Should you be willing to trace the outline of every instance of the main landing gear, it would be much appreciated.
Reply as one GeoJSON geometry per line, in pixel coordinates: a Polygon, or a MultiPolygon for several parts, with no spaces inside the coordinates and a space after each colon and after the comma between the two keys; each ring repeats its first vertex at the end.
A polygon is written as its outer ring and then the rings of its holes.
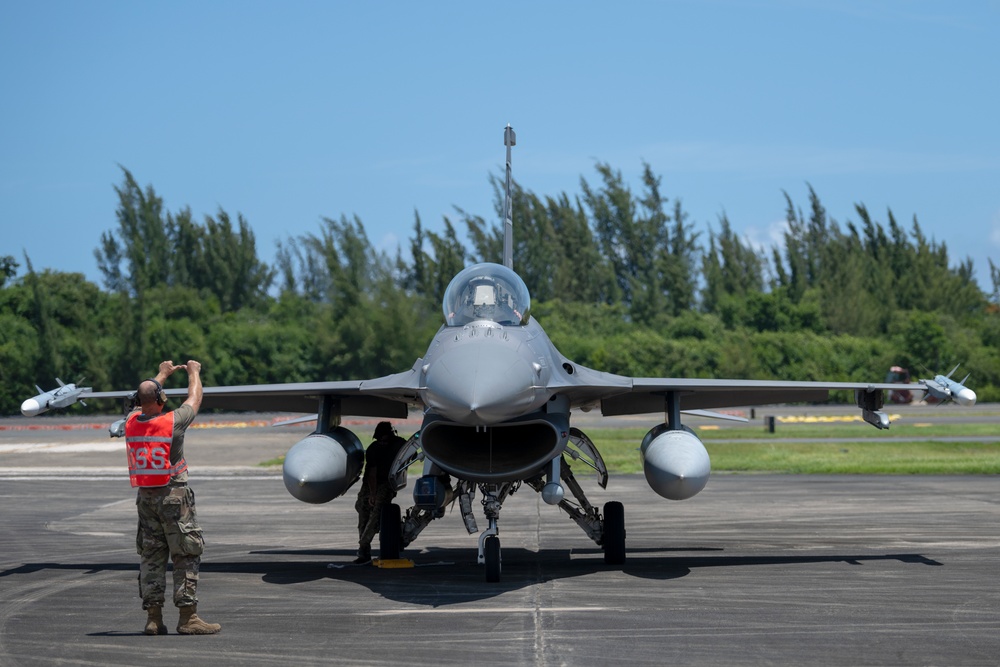
{"type": "Polygon", "coordinates": [[[622,503],[614,501],[604,504],[604,514],[602,539],[600,543],[604,550],[605,563],[612,565],[624,565],[626,555],[625,548],[625,539],[626,533],[625,529],[624,510],[622,503]]]}
{"type": "MultiPolygon", "coordinates": [[[[545,498],[547,503],[556,504],[587,533],[590,538],[603,548],[605,563],[609,565],[623,565],[626,559],[624,506],[621,502],[609,501],[603,507],[603,515],[589,502],[565,460],[556,459],[553,469],[555,473],[530,479],[525,482],[545,498]],[[552,494],[553,477],[560,480],[561,484],[569,490],[576,502],[567,499],[563,492],[552,494]]],[[[490,527],[480,535],[478,563],[486,565],[486,581],[499,582],[502,563],[497,525],[499,512],[504,500],[521,486],[518,482],[497,485],[481,484],[484,511],[490,527]]],[[[583,441],[573,440],[578,449],[594,456],[590,457],[594,463],[593,467],[601,474],[599,483],[604,488],[607,478],[603,462],[585,435],[579,434],[583,441]]]]}
{"type": "Polygon", "coordinates": [[[379,535],[379,560],[393,560],[398,559],[403,548],[403,542],[401,512],[399,505],[391,502],[387,502],[382,505],[381,511],[379,535]]]}
{"type": "MultiPolygon", "coordinates": [[[[557,504],[573,520],[604,550],[604,562],[609,565],[623,565],[626,559],[624,506],[620,502],[612,501],[604,504],[602,513],[589,502],[567,463],[563,460],[554,466],[548,480],[542,475],[524,482],[553,504],[557,504]],[[553,477],[571,494],[551,494],[553,477]],[[548,496],[542,491],[549,486],[548,496]]],[[[519,482],[477,484],[482,497],[481,503],[489,526],[479,534],[477,563],[485,566],[486,581],[493,583],[501,581],[502,558],[498,527],[498,519],[503,502],[522,486],[519,482]]],[[[380,536],[380,557],[387,560],[399,558],[400,553],[430,521],[443,515],[443,508],[433,511],[415,507],[408,509],[404,519],[397,504],[387,502],[382,509],[380,536]]],[[[467,531],[474,535],[478,529],[471,507],[477,485],[461,479],[455,487],[453,498],[457,499],[467,531]]],[[[598,479],[604,487],[607,477],[605,472],[598,479]]],[[[598,459],[597,470],[602,471],[604,462],[598,459]]]]}

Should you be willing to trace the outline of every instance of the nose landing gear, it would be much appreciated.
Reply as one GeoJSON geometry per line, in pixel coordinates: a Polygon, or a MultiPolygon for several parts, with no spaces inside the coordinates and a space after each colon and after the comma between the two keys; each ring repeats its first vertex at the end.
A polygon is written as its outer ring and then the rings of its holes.
{"type": "Polygon", "coordinates": [[[483,497],[482,503],[489,526],[480,536],[479,543],[478,563],[486,565],[486,581],[493,583],[500,581],[501,567],[502,561],[500,543],[498,535],[498,516],[504,500],[519,488],[521,482],[498,484],[480,484],[479,487],[483,497]]]}

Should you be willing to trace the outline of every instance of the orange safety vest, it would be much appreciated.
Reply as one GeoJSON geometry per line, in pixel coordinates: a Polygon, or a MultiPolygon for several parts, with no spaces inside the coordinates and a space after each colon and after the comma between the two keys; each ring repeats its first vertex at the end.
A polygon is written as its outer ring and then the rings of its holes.
{"type": "Polygon", "coordinates": [[[186,462],[183,458],[173,467],[170,463],[170,453],[173,435],[174,417],[172,412],[160,415],[150,421],[138,421],[139,412],[135,412],[127,418],[125,430],[126,447],[131,487],[162,487],[169,483],[172,475],[178,474],[187,470],[186,462]]]}

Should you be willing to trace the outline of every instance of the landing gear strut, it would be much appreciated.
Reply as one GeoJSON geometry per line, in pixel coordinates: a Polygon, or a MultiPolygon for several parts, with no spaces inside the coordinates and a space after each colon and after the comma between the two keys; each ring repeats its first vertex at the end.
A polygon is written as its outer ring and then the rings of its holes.
{"type": "MultiPolygon", "coordinates": [[[[603,548],[605,561],[608,565],[622,565],[626,560],[624,507],[621,502],[613,501],[604,504],[603,515],[588,500],[582,488],[576,480],[567,462],[563,459],[560,476],[561,480],[576,502],[564,497],[557,504],[571,519],[575,521],[594,542],[603,548]]],[[[589,446],[588,450],[600,464],[594,467],[602,474],[600,481],[602,488],[606,483],[603,462],[587,438],[580,433],[581,442],[589,446]]],[[[538,493],[543,494],[546,485],[542,476],[526,481],[538,493]]]]}

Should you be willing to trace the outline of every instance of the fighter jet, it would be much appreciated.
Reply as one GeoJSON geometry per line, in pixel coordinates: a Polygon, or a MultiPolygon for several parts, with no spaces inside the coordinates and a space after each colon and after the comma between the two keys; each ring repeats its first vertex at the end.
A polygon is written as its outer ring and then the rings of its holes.
{"type": "MultiPolygon", "coordinates": [[[[691,499],[705,487],[710,475],[710,457],[697,435],[682,423],[682,414],[714,414],[718,408],[825,400],[831,390],[851,390],[864,420],[883,430],[890,422],[882,411],[884,390],[899,388],[898,384],[630,377],[590,369],[561,355],[532,315],[529,289],[514,270],[511,209],[511,149],[517,141],[512,127],[505,127],[506,178],[503,263],[478,263],[459,272],[446,288],[442,306],[443,323],[423,355],[407,370],[379,378],[301,383],[205,387],[204,408],[317,413],[295,421],[316,419],[316,430],[290,448],[283,464],[284,484],[291,495],[307,503],[325,503],[345,494],[360,477],[365,451],[357,435],[340,424],[344,415],[403,420],[412,409],[422,414],[422,425],[396,457],[391,473],[397,490],[405,486],[407,471],[415,465],[421,471],[413,492],[414,504],[403,514],[398,504],[385,505],[379,542],[381,560],[395,559],[426,525],[444,515],[445,508],[457,501],[468,533],[479,534],[477,560],[484,565],[488,582],[501,579],[500,514],[505,501],[524,486],[540,494],[545,503],[561,508],[601,548],[607,565],[621,565],[626,559],[624,507],[615,500],[599,508],[592,505],[572,469],[584,465],[597,472],[596,483],[606,488],[609,474],[599,451],[587,434],[571,425],[573,413],[600,410],[603,415],[650,414],[651,428],[638,446],[645,477],[654,492],[669,500],[691,499]],[[478,493],[487,527],[480,533],[473,508],[478,493]]],[[[129,392],[92,393],[91,398],[128,398],[129,392]]],[[[183,396],[184,389],[171,389],[167,396],[183,396]]]]}
{"type": "Polygon", "coordinates": [[[79,401],[82,405],[87,405],[79,396],[91,392],[91,387],[77,387],[76,383],[65,384],[57,376],[56,381],[60,386],[47,392],[37,385],[35,387],[39,394],[24,401],[21,406],[21,411],[24,416],[32,417],[46,412],[51,409],[67,407],[79,401]]]}

